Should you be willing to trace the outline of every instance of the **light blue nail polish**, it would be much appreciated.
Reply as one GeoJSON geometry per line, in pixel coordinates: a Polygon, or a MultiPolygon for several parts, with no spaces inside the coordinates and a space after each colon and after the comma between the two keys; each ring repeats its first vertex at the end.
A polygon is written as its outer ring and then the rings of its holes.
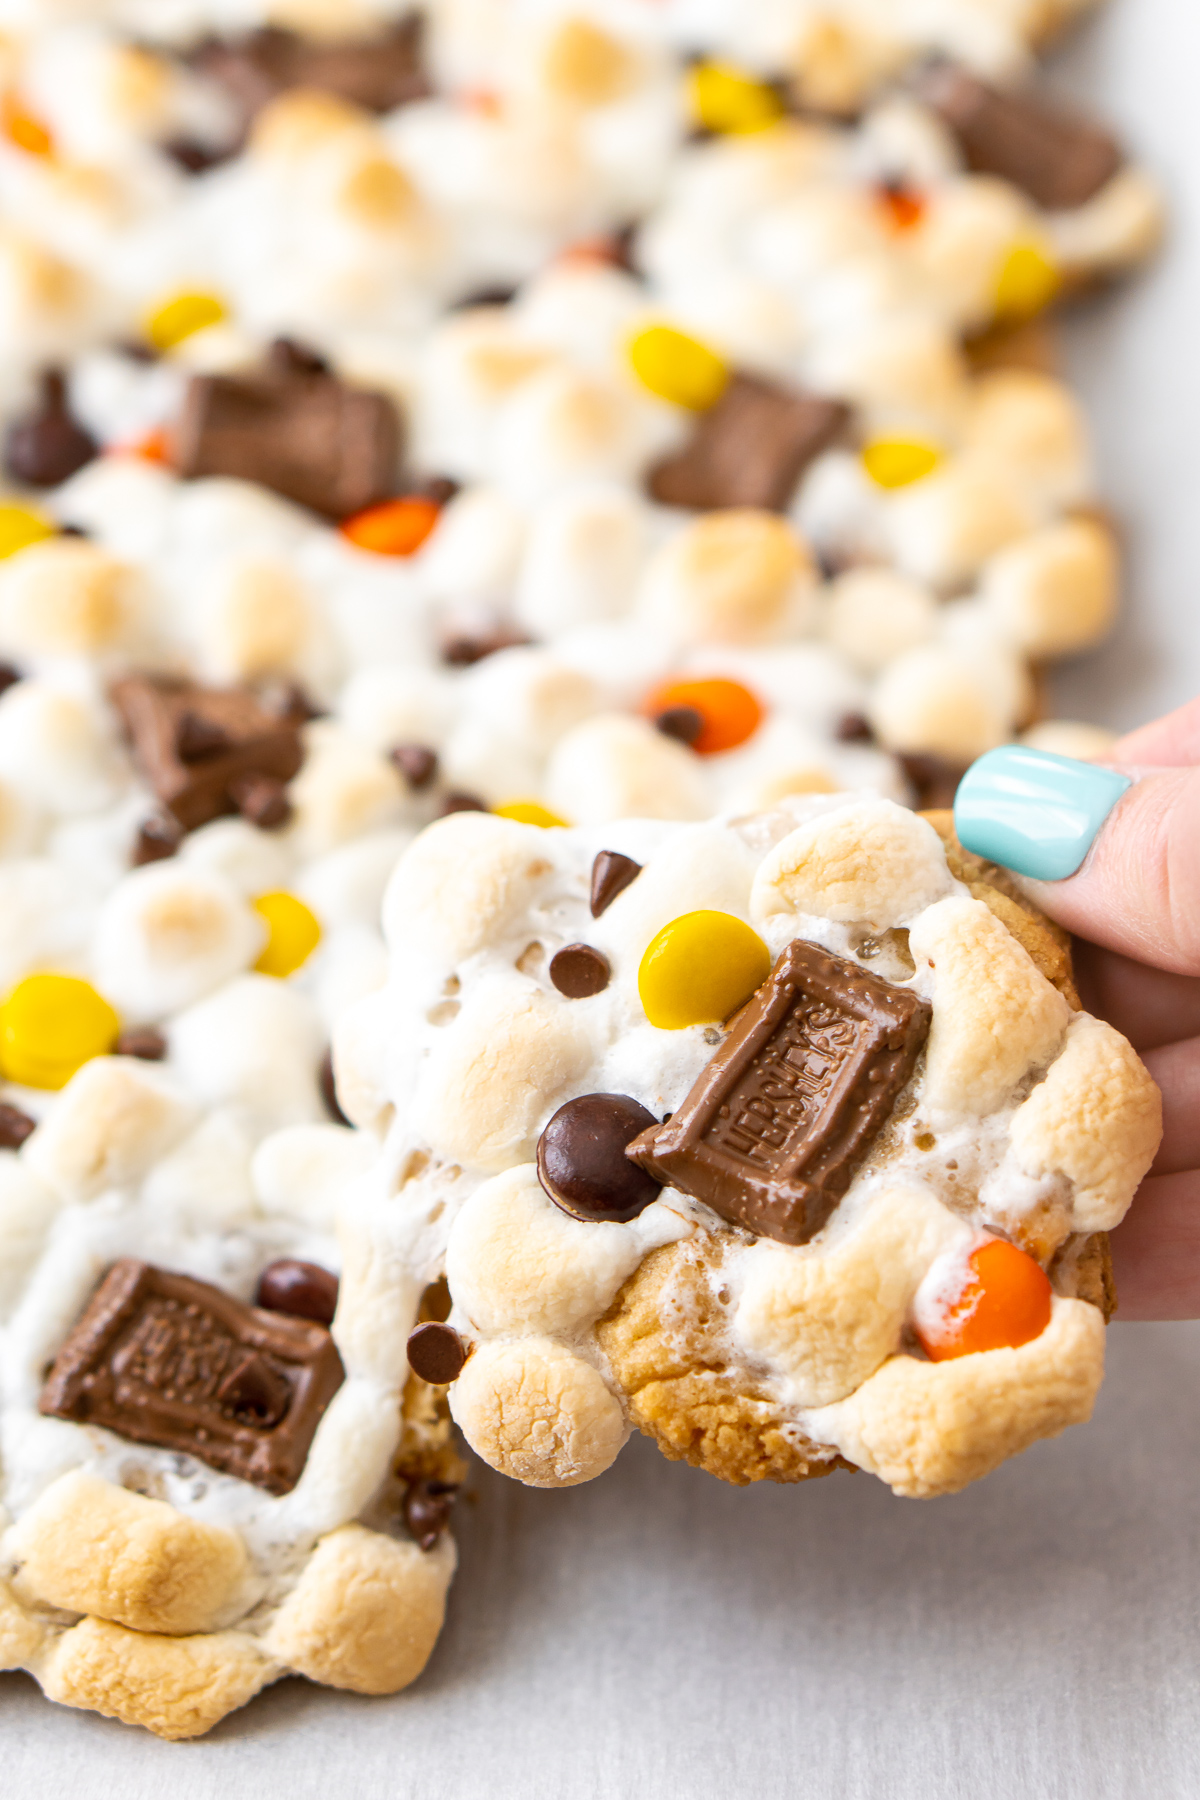
{"type": "Polygon", "coordinates": [[[970,851],[1026,876],[1044,880],[1061,880],[1077,871],[1105,819],[1131,783],[1129,778],[1110,769],[1028,747],[1009,745],[986,753],[970,767],[960,783],[953,810],[959,841],[970,851]]]}

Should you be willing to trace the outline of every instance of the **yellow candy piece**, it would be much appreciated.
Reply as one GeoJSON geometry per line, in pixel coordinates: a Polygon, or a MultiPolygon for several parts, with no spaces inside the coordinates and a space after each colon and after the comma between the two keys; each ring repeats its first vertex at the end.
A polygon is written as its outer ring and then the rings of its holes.
{"type": "Polygon", "coordinates": [[[0,505],[0,559],[7,558],[25,547],[55,535],[56,526],[37,511],[23,506],[13,505],[0,505]]]}
{"type": "Polygon", "coordinates": [[[251,903],[269,928],[268,940],[254,967],[257,972],[283,979],[301,967],[319,943],[322,933],[319,921],[307,905],[292,893],[280,890],[261,894],[251,903]]]}
{"type": "Polygon", "coordinates": [[[706,411],[719,399],[729,380],[729,369],[720,357],[698,340],[670,326],[654,325],[643,329],[631,339],[628,349],[629,359],[634,373],[643,386],[658,397],[693,411],[706,411]]]}
{"type": "Polygon", "coordinates": [[[6,1079],[26,1086],[59,1090],[85,1062],[112,1051],[121,1027],[117,1013],[87,981],[70,975],[39,973],[28,976],[17,984],[0,1010],[0,1071],[6,1079]]]}
{"type": "Polygon", "coordinates": [[[914,439],[880,438],[867,445],[862,452],[862,461],[868,474],[877,485],[888,490],[898,489],[919,480],[933,472],[943,459],[941,450],[932,443],[914,439]]]}
{"type": "Polygon", "coordinates": [[[704,910],[681,915],[661,929],[644,953],[638,975],[639,996],[650,1024],[672,1031],[696,1024],[723,1022],[748,1000],[770,973],[771,959],[766,945],[748,924],[727,913],[704,910]]]}
{"type": "Polygon", "coordinates": [[[688,74],[688,98],[692,119],[701,127],[720,134],[743,134],[763,130],[777,121],[784,113],[784,104],[778,92],[767,84],[752,78],[733,65],[720,62],[697,62],[688,74]]]}
{"type": "Polygon", "coordinates": [[[1033,317],[1049,306],[1058,295],[1061,285],[1061,277],[1045,248],[1039,244],[1033,241],[1015,244],[1005,258],[997,279],[994,296],[996,318],[1005,322],[1019,322],[1033,317]]]}
{"type": "Polygon", "coordinates": [[[536,800],[515,800],[493,808],[496,816],[543,828],[566,827],[569,822],[536,800]]]}
{"type": "Polygon", "coordinates": [[[185,292],[172,297],[148,316],[145,322],[146,336],[155,349],[164,352],[173,348],[195,333],[224,321],[228,315],[224,303],[214,294],[185,292]]]}

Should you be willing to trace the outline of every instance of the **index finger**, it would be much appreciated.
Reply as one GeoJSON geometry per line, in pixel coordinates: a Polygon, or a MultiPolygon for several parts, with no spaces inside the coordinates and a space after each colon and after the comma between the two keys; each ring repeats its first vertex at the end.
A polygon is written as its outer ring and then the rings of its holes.
{"type": "Polygon", "coordinates": [[[1196,698],[1169,714],[1126,735],[1099,760],[1123,764],[1166,767],[1188,766],[1200,763],[1200,698],[1196,698]]]}
{"type": "Polygon", "coordinates": [[[1077,984],[1086,1010],[1114,1025],[1139,1052],[1200,1035],[1200,979],[1150,967],[1121,954],[1078,939],[1072,945],[1077,984]]]}

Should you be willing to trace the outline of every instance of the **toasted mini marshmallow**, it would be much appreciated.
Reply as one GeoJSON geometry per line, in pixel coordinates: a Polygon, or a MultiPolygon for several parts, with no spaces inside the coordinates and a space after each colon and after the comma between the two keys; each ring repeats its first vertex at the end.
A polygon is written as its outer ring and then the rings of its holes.
{"type": "Polygon", "coordinates": [[[171,1027],[172,1062],[186,1088],[197,1098],[212,1105],[228,1104],[244,1109],[264,1131],[321,1119],[325,1114],[317,1085],[317,1068],[323,1045],[323,1030],[312,1003],[293,986],[264,975],[241,975],[174,1018],[171,1027]]]}
{"type": "Polygon", "coordinates": [[[365,831],[379,829],[400,821],[407,793],[402,777],[390,761],[330,721],[319,721],[307,727],[305,764],[288,789],[294,815],[291,836],[300,855],[321,855],[365,831]]]}
{"type": "Polygon", "coordinates": [[[146,598],[136,572],[100,548],[79,538],[49,538],[18,552],[0,565],[0,647],[17,658],[96,657],[136,645],[146,608],[146,598]]]}
{"type": "Polygon", "coordinates": [[[170,1150],[195,1121],[196,1109],[170,1078],[135,1058],[95,1057],[72,1077],[26,1145],[25,1157],[42,1181],[74,1202],[87,1202],[114,1188],[126,1188],[140,1180],[157,1160],[170,1150]]]}
{"type": "Polygon", "coordinates": [[[870,721],[881,743],[890,750],[934,753],[957,763],[965,763],[1005,740],[1014,722],[1005,714],[982,675],[961,652],[939,645],[924,645],[901,656],[884,671],[872,693],[868,710],[870,721]]]}
{"type": "Polygon", "coordinates": [[[31,361],[60,357],[73,351],[94,329],[96,297],[88,277],[77,267],[13,231],[0,232],[0,342],[8,346],[22,345],[23,355],[31,361]]]}
{"type": "Polygon", "coordinates": [[[966,407],[969,392],[965,364],[954,337],[942,324],[916,313],[901,313],[828,335],[817,342],[805,359],[809,379],[821,390],[856,403],[869,433],[906,431],[948,433],[956,430],[966,407]]]}
{"type": "Polygon", "coordinates": [[[545,779],[545,791],[551,808],[575,824],[593,824],[626,817],[700,819],[711,810],[710,795],[699,759],[684,746],[658,732],[649,722],[626,714],[604,713],[584,723],[562,737],[550,756],[545,779]]]}
{"type": "Polygon", "coordinates": [[[802,629],[808,620],[815,576],[807,545],[776,515],[751,509],[714,512],[691,522],[656,554],[645,571],[638,599],[639,619],[685,643],[749,644],[768,641],[802,629]]]}
{"type": "Polygon", "coordinates": [[[263,947],[267,934],[263,921],[236,889],[218,874],[170,861],[133,870],[116,886],[100,911],[94,946],[94,967],[97,983],[122,1015],[136,1021],[156,1020],[189,1005],[250,966],[263,947]]]}
{"type": "Polygon", "coordinates": [[[449,728],[455,707],[455,691],[441,671],[392,665],[380,667],[365,666],[357,669],[342,688],[335,713],[346,730],[384,754],[395,746],[414,745],[437,750],[449,728]]]}
{"type": "Polygon", "coordinates": [[[1006,255],[1020,242],[1038,241],[1042,235],[1039,219],[1030,203],[1008,182],[988,175],[965,175],[932,189],[924,216],[911,235],[910,249],[927,280],[960,327],[979,327],[989,322],[995,311],[997,285],[1006,255]]]}
{"type": "Polygon", "coordinates": [[[594,684],[583,672],[560,661],[552,652],[533,646],[517,646],[483,659],[464,679],[463,703],[469,714],[508,730],[536,752],[546,754],[563,734],[598,709],[599,697],[594,684]]]}
{"type": "Polygon", "coordinates": [[[1099,275],[1116,274],[1148,257],[1160,243],[1165,225],[1164,199],[1157,183],[1143,170],[1125,165],[1089,202],[1068,212],[1051,215],[1045,223],[1060,264],[1069,272],[1078,271],[1093,281],[1099,275]]]}
{"type": "Polygon", "coordinates": [[[1048,509],[1080,502],[1091,485],[1091,461],[1085,420],[1076,399],[1062,382],[1031,370],[1001,369],[989,373],[974,385],[965,429],[964,448],[971,456],[997,462],[1025,488],[1033,505],[1048,509]]]}
{"type": "Polygon", "coordinates": [[[0,777],[32,803],[56,814],[71,815],[96,811],[113,801],[124,778],[124,766],[110,718],[89,697],[41,679],[28,679],[13,686],[0,699],[0,777]]]}
{"type": "Polygon", "coordinates": [[[887,568],[866,567],[849,571],[831,585],[825,623],[825,632],[833,646],[865,673],[876,674],[899,656],[930,639],[936,627],[937,603],[928,587],[887,568]]]}
{"type": "Polygon", "coordinates": [[[459,601],[499,602],[506,600],[516,576],[526,527],[524,515],[515,502],[493,487],[468,487],[446,506],[423,557],[422,576],[430,591],[441,598],[459,601]]]}
{"type": "Polygon", "coordinates": [[[269,1214],[298,1218],[319,1229],[330,1229],[334,1223],[338,1206],[349,1184],[369,1167],[375,1149],[368,1135],[329,1123],[290,1126],[265,1138],[253,1156],[252,1174],[256,1196],[261,1207],[269,1214]]]}
{"type": "Polygon", "coordinates": [[[328,685],[331,656],[313,600],[297,571],[282,559],[235,558],[213,573],[199,609],[198,632],[201,671],[219,683],[253,682],[273,678],[292,678],[318,689],[328,685]]]}
{"type": "Polygon", "coordinates": [[[992,556],[1030,529],[1035,520],[1017,485],[1009,477],[985,463],[961,457],[895,493],[888,509],[886,527],[900,570],[936,588],[952,588],[972,578],[992,556]]]}
{"type": "Polygon", "coordinates": [[[1118,598],[1119,558],[1112,534],[1102,523],[1086,518],[1072,518],[1044,528],[1003,550],[985,568],[979,592],[986,609],[1010,642],[1033,659],[1060,657],[1100,641],[1112,625],[1118,598]]]}
{"type": "Polygon", "coordinates": [[[534,515],[516,589],[515,612],[518,621],[536,635],[556,635],[566,629],[620,616],[628,611],[647,548],[648,509],[634,496],[619,488],[584,486],[547,501],[534,515]]]}
{"type": "Polygon", "coordinates": [[[525,382],[506,406],[497,426],[494,451],[495,474],[512,493],[532,501],[579,480],[633,480],[654,446],[643,405],[627,387],[613,380],[565,368],[551,368],[525,382]]]}

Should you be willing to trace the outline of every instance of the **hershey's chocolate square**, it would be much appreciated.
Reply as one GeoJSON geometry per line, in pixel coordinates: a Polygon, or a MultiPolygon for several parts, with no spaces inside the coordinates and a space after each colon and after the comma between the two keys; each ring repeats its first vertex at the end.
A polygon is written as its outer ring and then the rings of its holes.
{"type": "Polygon", "coordinates": [[[279,789],[299,771],[304,754],[300,731],[304,716],[295,708],[279,713],[268,710],[248,689],[210,689],[189,681],[138,675],[118,679],[110,695],[123,719],[138,766],[159,799],[186,831],[241,809],[238,798],[250,777],[271,782],[279,789]]]}
{"type": "Polygon", "coordinates": [[[369,111],[383,113],[429,95],[431,90],[422,70],[421,47],[423,20],[414,14],[385,33],[360,38],[312,39],[279,27],[267,27],[228,39],[212,39],[200,45],[191,58],[195,66],[223,86],[249,119],[275,96],[291,88],[302,87],[327,92],[369,111]]]}
{"type": "Polygon", "coordinates": [[[319,1420],[345,1376],[330,1332],[322,1325],[243,1304],[212,1285],[126,1258],[112,1265],[56,1358],[38,1401],[41,1413],[110,1429],[123,1438],[194,1456],[216,1469],[277,1494],[288,1493],[300,1479],[319,1420]]]}
{"type": "Polygon", "coordinates": [[[807,1242],[824,1224],[911,1075],[931,1023],[932,1009],[918,996],[808,942],[795,939],[780,958],[767,981],[735,1018],[732,1031],[667,1123],[647,1129],[630,1144],[626,1153],[661,1181],[703,1200],[723,1217],[759,1235],[792,1245],[807,1242]]]}
{"type": "Polygon", "coordinates": [[[849,420],[849,409],[841,403],[740,373],[732,377],[719,401],[698,419],[690,439],[680,451],[660,461],[648,475],[650,494],[663,504],[701,509],[747,506],[784,511],[805,468],[837,435],[849,420]]]}
{"type": "Polygon", "coordinates": [[[347,385],[318,365],[308,366],[294,352],[276,355],[263,372],[248,376],[200,375],[190,380],[181,412],[171,432],[171,459],[183,477],[221,475],[254,481],[323,515],[339,520],[386,497],[395,490],[403,444],[399,414],[388,396],[347,385]]]}
{"type": "Polygon", "coordinates": [[[919,93],[954,131],[970,169],[1005,178],[1028,194],[1038,205],[1052,212],[1076,208],[1092,198],[1122,166],[1123,156],[1119,144],[1106,130],[1033,93],[1009,93],[993,88],[956,64],[940,61],[925,72],[918,85],[919,93]]]}

